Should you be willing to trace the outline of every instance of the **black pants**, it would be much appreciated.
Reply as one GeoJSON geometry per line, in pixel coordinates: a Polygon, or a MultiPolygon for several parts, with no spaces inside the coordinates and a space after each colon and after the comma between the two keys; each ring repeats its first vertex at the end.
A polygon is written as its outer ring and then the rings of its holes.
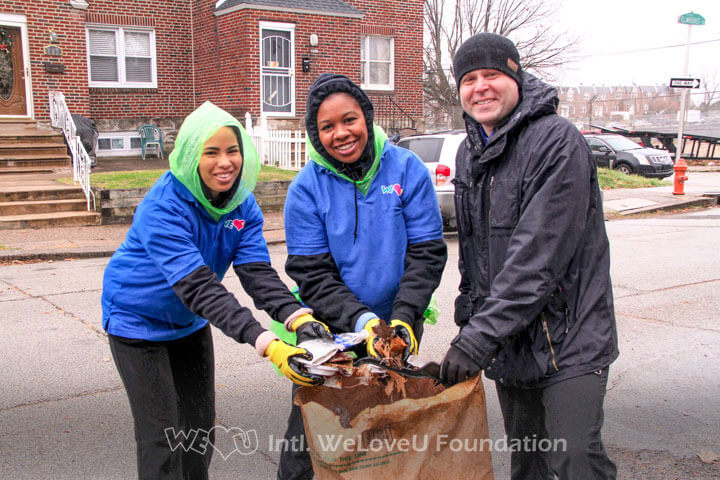
{"type": "Polygon", "coordinates": [[[213,346],[210,327],[206,327],[184,338],[165,342],[155,342],[123,338],[109,335],[110,348],[119,373],[127,392],[133,417],[137,450],[138,477],[142,480],[171,479],[202,480],[208,478],[208,469],[212,455],[213,431],[215,416],[214,367],[213,346]],[[184,438],[182,445],[177,441],[184,438]]]}
{"type": "MultiPolygon", "coordinates": [[[[308,480],[312,479],[314,474],[310,456],[307,445],[307,441],[300,407],[298,407],[292,402],[291,411],[288,420],[288,426],[284,438],[286,440],[281,451],[277,478],[281,480],[308,480]]],[[[293,383],[292,390],[292,401],[299,386],[293,383]]]]}
{"type": "Polygon", "coordinates": [[[569,379],[544,388],[532,389],[506,387],[496,381],[498,396],[503,416],[509,447],[513,439],[519,439],[523,448],[511,453],[511,480],[542,480],[549,479],[571,480],[616,479],[616,467],[607,454],[601,439],[601,430],[603,423],[603,403],[606,390],[608,371],[607,367],[601,371],[569,379]],[[548,448],[554,444],[559,448],[548,448]]]}

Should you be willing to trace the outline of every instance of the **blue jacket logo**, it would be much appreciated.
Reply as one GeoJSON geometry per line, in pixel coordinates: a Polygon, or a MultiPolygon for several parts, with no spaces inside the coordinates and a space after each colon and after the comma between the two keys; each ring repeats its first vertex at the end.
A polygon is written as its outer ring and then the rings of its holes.
{"type": "Polygon", "coordinates": [[[225,221],[224,226],[226,228],[233,229],[233,228],[239,231],[243,229],[245,225],[245,220],[235,219],[229,219],[225,221]]]}
{"type": "Polygon", "coordinates": [[[394,185],[381,186],[382,192],[384,194],[391,194],[395,193],[399,196],[401,195],[403,191],[401,186],[398,184],[392,184],[394,185]]]}

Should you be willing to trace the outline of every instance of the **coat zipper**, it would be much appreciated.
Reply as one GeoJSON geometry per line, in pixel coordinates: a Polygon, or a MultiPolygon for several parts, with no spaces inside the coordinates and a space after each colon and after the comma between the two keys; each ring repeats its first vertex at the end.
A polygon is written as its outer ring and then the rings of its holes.
{"type": "Polygon", "coordinates": [[[556,362],[555,353],[550,336],[549,331],[544,312],[541,312],[541,319],[543,330],[547,339],[551,355],[552,362],[554,367],[555,371],[560,371],[556,362]]]}

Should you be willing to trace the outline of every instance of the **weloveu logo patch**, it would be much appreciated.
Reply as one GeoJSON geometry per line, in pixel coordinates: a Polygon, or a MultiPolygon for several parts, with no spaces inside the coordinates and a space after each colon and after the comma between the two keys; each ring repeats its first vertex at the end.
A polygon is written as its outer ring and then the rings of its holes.
{"type": "Polygon", "coordinates": [[[233,229],[233,228],[239,231],[243,229],[245,225],[245,220],[237,219],[229,219],[224,222],[224,227],[226,228],[233,229]]]}
{"type": "Polygon", "coordinates": [[[399,196],[401,195],[403,191],[402,187],[398,184],[394,184],[394,185],[381,186],[382,192],[384,194],[391,194],[395,193],[399,196]]]}

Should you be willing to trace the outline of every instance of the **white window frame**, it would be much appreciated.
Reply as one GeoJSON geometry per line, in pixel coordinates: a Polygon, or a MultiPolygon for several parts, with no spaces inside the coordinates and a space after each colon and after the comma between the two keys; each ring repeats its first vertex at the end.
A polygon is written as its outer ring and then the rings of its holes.
{"type": "Polygon", "coordinates": [[[95,150],[96,156],[101,157],[126,156],[137,156],[141,154],[142,150],[141,146],[137,148],[131,148],[131,138],[140,138],[140,135],[138,131],[131,131],[129,132],[100,132],[98,136],[98,142],[95,150]],[[123,149],[100,150],[100,139],[110,139],[112,143],[112,139],[123,139],[123,149]]]}
{"type": "Polygon", "coordinates": [[[88,83],[90,87],[109,88],[157,88],[157,53],[154,29],[130,26],[118,26],[94,24],[88,24],[86,27],[86,55],[88,75],[88,83]],[[90,30],[98,30],[114,32],[116,37],[116,57],[118,60],[118,81],[113,82],[109,81],[95,81],[91,80],[90,45],[90,30]],[[126,31],[129,32],[136,32],[149,33],[151,61],[151,82],[126,82],[126,76],[124,44],[125,46],[124,35],[126,31]]]}
{"type": "Polygon", "coordinates": [[[261,21],[259,24],[258,37],[259,45],[258,62],[260,69],[260,90],[259,95],[261,114],[267,117],[295,117],[297,98],[296,100],[295,51],[295,31],[296,25],[291,23],[285,23],[261,21]],[[288,75],[290,79],[290,94],[291,104],[289,112],[270,111],[265,112],[263,106],[263,67],[262,63],[263,47],[263,39],[262,34],[263,30],[272,30],[289,32],[290,36],[290,65],[288,68],[288,75]]]}
{"type": "MultiPolygon", "coordinates": [[[[364,80],[361,85],[361,89],[372,91],[394,91],[394,70],[395,64],[394,41],[394,37],[390,36],[376,35],[363,35],[361,38],[362,45],[361,52],[361,64],[360,66],[363,71],[363,76],[364,80]],[[390,41],[390,60],[384,63],[389,63],[389,84],[374,84],[368,83],[370,78],[370,61],[365,58],[362,58],[362,52],[368,55],[370,48],[370,38],[378,38],[385,39],[390,41]]],[[[372,61],[375,63],[379,63],[379,61],[372,61]]]]}

